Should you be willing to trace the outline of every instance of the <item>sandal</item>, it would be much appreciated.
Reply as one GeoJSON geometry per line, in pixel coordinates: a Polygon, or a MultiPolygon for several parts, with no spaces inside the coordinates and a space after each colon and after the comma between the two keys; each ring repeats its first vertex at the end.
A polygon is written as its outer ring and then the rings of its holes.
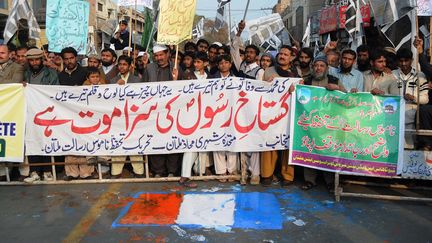
{"type": "Polygon", "coordinates": [[[316,186],[312,183],[308,181],[306,181],[301,187],[301,189],[306,191],[311,189],[316,186]]]}
{"type": "Polygon", "coordinates": [[[188,178],[182,178],[179,180],[179,184],[185,187],[190,188],[197,188],[198,186],[197,184],[193,182],[188,178]]]}

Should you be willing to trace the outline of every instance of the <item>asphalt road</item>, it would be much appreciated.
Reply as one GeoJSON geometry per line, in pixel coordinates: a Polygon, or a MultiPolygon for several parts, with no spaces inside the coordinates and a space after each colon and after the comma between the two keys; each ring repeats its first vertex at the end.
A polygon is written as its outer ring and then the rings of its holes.
{"type": "MultiPolygon", "coordinates": [[[[432,204],[411,202],[399,202],[369,199],[343,198],[338,204],[322,185],[304,193],[297,184],[285,189],[278,186],[265,188],[261,186],[241,186],[236,183],[212,182],[198,182],[200,188],[186,190],[174,182],[166,183],[132,183],[69,185],[5,186],[0,187],[0,229],[1,235],[0,242],[202,242],[397,242],[432,242],[432,204]],[[229,226],[212,226],[200,221],[202,225],[187,225],[188,220],[196,216],[194,212],[177,221],[182,223],[169,223],[169,218],[176,206],[176,202],[182,203],[179,215],[188,213],[182,211],[187,197],[191,207],[203,212],[205,207],[218,201],[218,197],[235,197],[234,201],[227,200],[219,209],[212,209],[209,213],[222,213],[211,216],[213,221],[226,220],[234,215],[234,224],[229,226]],[[163,194],[173,196],[165,201],[163,194]],[[247,217],[252,218],[252,222],[247,222],[247,217]],[[162,195],[160,199],[150,199],[158,196],[162,195]]],[[[360,188],[359,190],[376,190],[372,188],[360,188]]]]}

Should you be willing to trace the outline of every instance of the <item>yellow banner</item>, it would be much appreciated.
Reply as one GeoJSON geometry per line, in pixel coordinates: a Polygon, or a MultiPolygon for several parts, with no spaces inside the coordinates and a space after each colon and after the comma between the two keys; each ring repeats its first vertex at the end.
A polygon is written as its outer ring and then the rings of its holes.
{"type": "Polygon", "coordinates": [[[183,41],[191,38],[192,29],[196,6],[196,0],[160,0],[160,11],[158,27],[157,41],[159,44],[176,45],[183,41]]]}
{"type": "Polygon", "coordinates": [[[15,162],[23,162],[24,152],[24,142],[25,120],[25,102],[24,89],[22,84],[5,84],[0,86],[0,161],[15,162]]]}

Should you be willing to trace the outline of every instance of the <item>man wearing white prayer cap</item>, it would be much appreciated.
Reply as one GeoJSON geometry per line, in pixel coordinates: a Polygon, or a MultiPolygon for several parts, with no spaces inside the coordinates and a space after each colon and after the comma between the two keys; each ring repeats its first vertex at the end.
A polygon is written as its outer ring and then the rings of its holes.
{"type": "MultiPolygon", "coordinates": [[[[153,48],[153,53],[155,62],[148,64],[146,69],[144,70],[143,77],[143,82],[157,82],[166,81],[183,80],[183,72],[180,68],[176,69],[170,59],[168,47],[164,45],[155,45],[153,48]]],[[[167,176],[171,177],[175,175],[179,169],[181,161],[181,154],[167,154],[163,155],[149,155],[150,168],[155,177],[167,176]]]]}

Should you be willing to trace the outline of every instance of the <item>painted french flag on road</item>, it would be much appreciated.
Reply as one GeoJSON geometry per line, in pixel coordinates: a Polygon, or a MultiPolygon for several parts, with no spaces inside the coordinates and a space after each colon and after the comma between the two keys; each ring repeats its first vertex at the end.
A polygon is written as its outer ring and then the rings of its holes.
{"type": "Polygon", "coordinates": [[[279,202],[273,194],[256,192],[248,193],[189,193],[185,194],[173,193],[145,193],[141,192],[134,196],[134,200],[127,205],[121,212],[118,218],[113,222],[112,227],[154,226],[165,226],[178,225],[183,227],[206,228],[212,228],[225,227],[249,229],[282,229],[282,224],[283,220],[280,211],[279,202]]]}

